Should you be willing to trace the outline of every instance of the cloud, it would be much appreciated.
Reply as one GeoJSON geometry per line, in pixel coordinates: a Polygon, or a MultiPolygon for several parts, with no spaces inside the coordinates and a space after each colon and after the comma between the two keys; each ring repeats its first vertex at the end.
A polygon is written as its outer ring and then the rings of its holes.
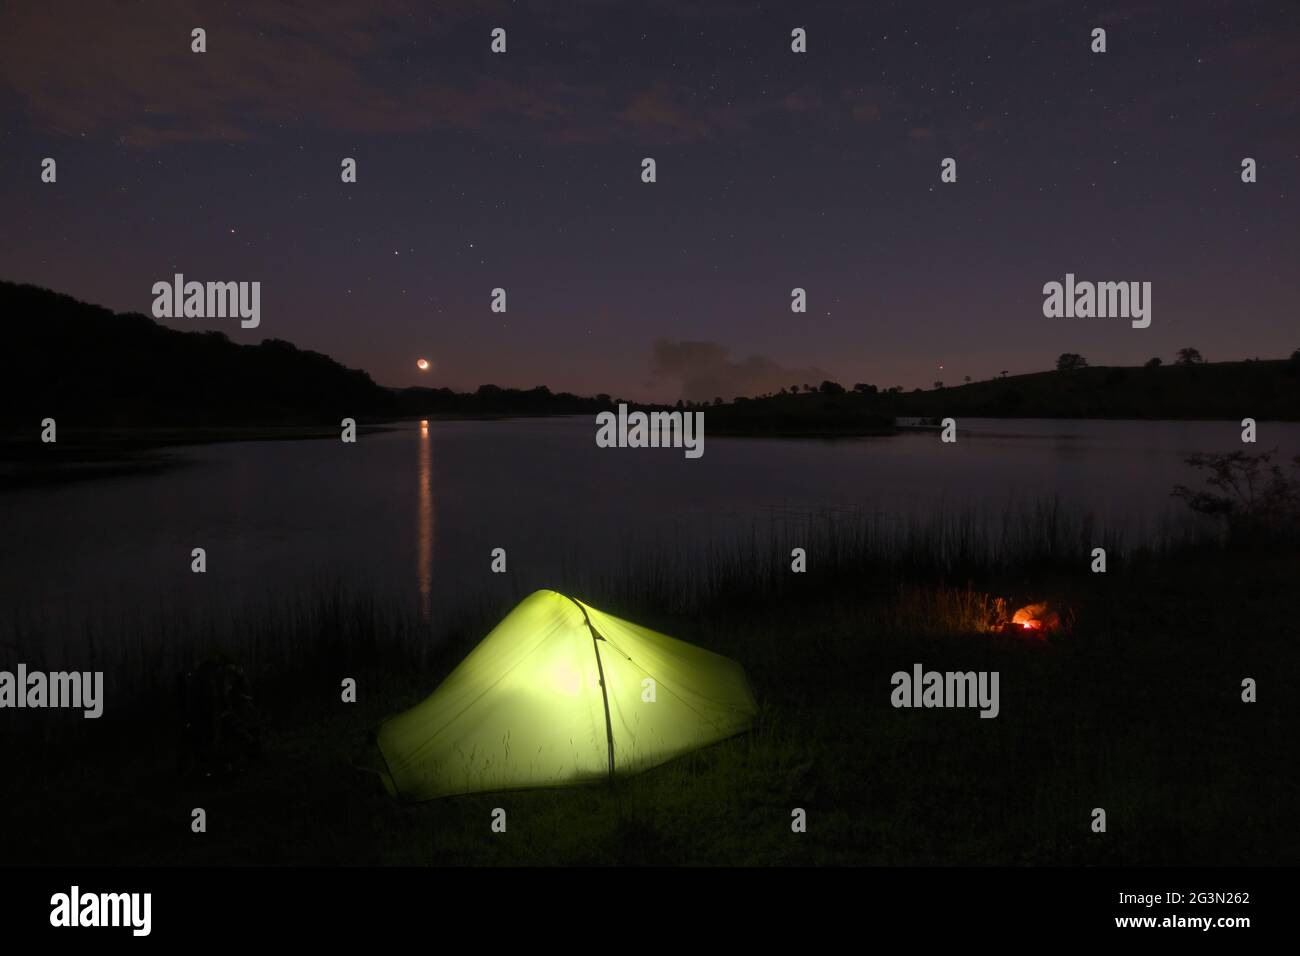
{"type": "Polygon", "coordinates": [[[843,90],[841,95],[845,106],[853,120],[862,123],[873,123],[879,121],[884,113],[893,103],[893,96],[881,86],[869,86],[843,90]]]}
{"type": "Polygon", "coordinates": [[[779,101],[782,108],[790,112],[803,113],[812,113],[821,112],[824,108],[824,104],[820,96],[814,91],[804,89],[792,91],[784,95],[779,101]]]}
{"type": "Polygon", "coordinates": [[[314,128],[337,132],[410,132],[448,127],[509,130],[522,123],[573,138],[582,138],[568,126],[591,127],[606,95],[602,89],[564,82],[535,64],[493,72],[483,67],[488,35],[475,36],[482,46],[470,49],[465,32],[495,5],[461,0],[428,7],[399,0],[369,0],[364,4],[334,0],[249,4],[235,12],[192,0],[139,0],[130,4],[66,3],[57,17],[47,5],[26,5],[8,13],[0,42],[0,87],[11,89],[45,130],[60,135],[105,135],[125,144],[149,148],[168,142],[248,140],[273,127],[314,128]],[[207,53],[191,53],[191,30],[199,26],[207,32],[207,53]]]}
{"type": "Polygon", "coordinates": [[[693,400],[711,400],[717,396],[729,400],[738,396],[752,396],[774,391],[797,384],[819,384],[828,377],[826,372],[816,367],[798,368],[784,366],[767,357],[754,355],[742,360],[731,360],[727,347],[712,341],[671,341],[660,339],[652,345],[651,370],[656,378],[681,382],[681,398],[693,400]]]}
{"type": "MultiPolygon", "coordinates": [[[[42,131],[53,135],[103,137],[146,150],[170,143],[247,141],[307,130],[357,134],[468,130],[498,138],[539,135],[552,142],[690,142],[743,135],[775,117],[849,117],[858,122],[876,122],[889,107],[889,94],[879,86],[859,87],[829,98],[811,86],[756,91],[742,73],[707,85],[686,73],[625,58],[613,72],[603,68],[604,49],[589,49],[595,21],[616,17],[616,9],[601,3],[575,3],[545,18],[545,34],[568,39],[550,49],[528,44],[538,33],[504,0],[449,0],[435,4],[406,0],[264,0],[233,9],[199,0],[133,0],[128,5],[89,0],[53,0],[7,11],[0,37],[0,91],[11,91],[42,131]],[[509,36],[513,56],[492,57],[485,24],[500,20],[521,25],[509,36]],[[191,30],[199,26],[207,33],[207,53],[191,53],[191,30]],[[586,55],[574,60],[574,44],[586,55]]],[[[717,4],[696,16],[723,20],[746,14],[743,4],[717,4]]]]}
{"type": "Polygon", "coordinates": [[[710,128],[709,122],[699,114],[692,116],[684,104],[685,94],[683,90],[674,88],[665,82],[658,82],[649,90],[633,94],[629,103],[618,114],[618,119],[630,127],[664,135],[671,139],[686,140],[701,138],[708,135],[710,128]]]}

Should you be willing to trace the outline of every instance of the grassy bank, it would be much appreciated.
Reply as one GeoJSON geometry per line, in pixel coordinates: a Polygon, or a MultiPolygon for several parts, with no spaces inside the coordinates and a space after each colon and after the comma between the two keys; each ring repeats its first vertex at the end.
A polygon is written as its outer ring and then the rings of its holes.
{"type": "MultiPolygon", "coordinates": [[[[1003,551],[972,523],[952,520],[872,539],[866,529],[820,539],[806,575],[789,574],[784,560],[759,560],[745,542],[718,556],[693,589],[683,590],[664,569],[591,580],[576,592],[597,606],[742,660],[763,706],[756,730],[614,786],[458,797],[413,806],[392,802],[369,772],[368,730],[426,695],[508,608],[483,606],[430,629],[361,595],[323,591],[236,626],[265,726],[265,755],[242,773],[225,779],[203,779],[178,771],[179,717],[161,680],[97,722],[28,712],[23,735],[7,734],[8,771],[0,781],[1,862],[430,864],[675,863],[1294,863],[1300,856],[1295,819],[1300,793],[1292,752],[1294,699],[1287,675],[1300,672],[1293,596],[1297,554],[1285,548],[1232,549],[1211,540],[1115,553],[1106,574],[1090,574],[1080,556],[1088,524],[1042,510],[1003,551]],[[890,674],[918,663],[939,670],[998,670],[1002,713],[982,720],[974,710],[903,710],[890,707],[890,674]],[[1046,597],[1065,610],[1068,629],[1043,643],[988,632],[995,599],[1023,602],[1046,597]],[[1247,675],[1260,681],[1260,703],[1242,704],[1239,683],[1247,675]],[[508,810],[509,831],[493,835],[488,821],[495,806],[508,810]],[[358,703],[338,701],[343,676],[358,678],[358,703]],[[1088,829],[1094,806],[1109,813],[1106,835],[1088,829]],[[190,833],[193,807],[208,811],[208,833],[190,833]],[[808,833],[790,833],[793,807],[808,811],[808,833]]],[[[163,668],[154,654],[118,650],[113,667],[163,668]]]]}

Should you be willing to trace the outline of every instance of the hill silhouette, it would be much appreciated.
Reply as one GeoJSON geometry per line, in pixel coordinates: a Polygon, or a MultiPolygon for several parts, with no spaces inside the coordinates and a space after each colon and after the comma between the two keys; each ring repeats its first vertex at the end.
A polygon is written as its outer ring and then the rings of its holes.
{"type": "Polygon", "coordinates": [[[687,405],[707,410],[707,428],[714,434],[823,437],[893,433],[896,420],[907,418],[936,419],[946,417],[1118,419],[1219,419],[1300,420],[1300,354],[1289,359],[1133,367],[1083,367],[1010,376],[955,386],[905,392],[897,388],[883,391],[869,384],[856,385],[852,391],[831,380],[809,390],[687,405]]]}
{"type": "Polygon", "coordinates": [[[322,353],[303,350],[284,340],[268,339],[257,345],[239,345],[217,331],[187,332],[169,328],[140,313],[118,313],[33,285],[0,282],[0,313],[5,316],[5,347],[0,350],[0,378],[6,396],[0,406],[0,424],[28,424],[48,416],[78,427],[337,424],[343,416],[380,418],[396,413],[393,392],[374,383],[366,372],[348,368],[322,353]]]}
{"type": "MultiPolygon", "coordinates": [[[[243,346],[217,331],[187,332],[167,327],[140,313],[116,313],[37,286],[0,281],[0,313],[6,317],[5,349],[0,350],[0,427],[28,429],[47,416],[78,428],[337,425],[344,416],[373,421],[416,416],[489,417],[596,413],[622,401],[604,394],[588,398],[545,388],[517,389],[485,384],[470,394],[443,388],[386,388],[329,357],[274,338],[243,346]]],[[[717,434],[836,436],[892,433],[895,417],[993,417],[1300,420],[1300,358],[1261,360],[1149,367],[1084,367],[1019,375],[912,392],[861,385],[849,390],[828,381],[815,390],[705,403],[677,403],[678,408],[707,409],[707,428],[717,434]]],[[[670,406],[628,403],[643,409],[670,406]]]]}
{"type": "Polygon", "coordinates": [[[1130,419],[1243,419],[1300,420],[1300,361],[1280,359],[1143,367],[1103,366],[1034,373],[896,395],[897,415],[1130,419]]]}
{"type": "Polygon", "coordinates": [[[484,417],[594,413],[611,405],[610,396],[582,397],[545,388],[516,389],[487,384],[468,394],[445,388],[386,388],[375,383],[365,371],[351,369],[322,353],[301,349],[286,341],[270,338],[256,345],[238,345],[221,332],[173,330],[140,313],[117,313],[37,286],[0,281],[0,313],[6,317],[6,348],[0,352],[0,381],[6,397],[0,405],[0,428],[30,427],[47,416],[78,430],[99,428],[336,425],[344,417],[375,421],[428,415],[484,417]]]}

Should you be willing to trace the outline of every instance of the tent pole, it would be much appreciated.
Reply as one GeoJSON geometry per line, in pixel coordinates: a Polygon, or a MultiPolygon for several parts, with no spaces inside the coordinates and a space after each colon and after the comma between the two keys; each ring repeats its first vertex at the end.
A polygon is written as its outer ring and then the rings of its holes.
{"type": "Polygon", "coordinates": [[[592,636],[594,652],[598,669],[598,675],[602,693],[607,734],[608,769],[609,785],[613,786],[615,769],[614,758],[614,744],[611,720],[606,685],[597,641],[604,640],[598,634],[591,622],[584,606],[571,596],[569,599],[577,606],[582,613],[587,627],[592,636]]]}

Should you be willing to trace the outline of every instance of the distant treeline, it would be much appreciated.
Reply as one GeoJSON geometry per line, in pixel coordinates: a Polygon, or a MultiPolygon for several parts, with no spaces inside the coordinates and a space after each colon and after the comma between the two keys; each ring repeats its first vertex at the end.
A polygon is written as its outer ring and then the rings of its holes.
{"type": "Polygon", "coordinates": [[[730,403],[715,404],[707,409],[705,423],[707,432],[718,434],[783,437],[826,437],[892,434],[895,430],[895,414],[890,408],[893,396],[847,393],[839,385],[825,391],[780,394],[753,398],[738,398],[730,403]]]}
{"type": "Polygon", "coordinates": [[[792,387],[764,396],[699,403],[709,409],[708,428],[715,433],[829,435],[887,433],[897,418],[1010,417],[1128,419],[1242,419],[1300,420],[1300,356],[1299,352],[1289,359],[1212,363],[1194,361],[1166,366],[1151,361],[1142,367],[1088,367],[1077,355],[1075,364],[1052,371],[1013,376],[907,392],[897,387],[882,389],[862,382],[849,389],[834,381],[792,387]]]}
{"type": "Polygon", "coordinates": [[[399,414],[404,417],[425,415],[462,417],[540,416],[547,415],[592,414],[611,407],[618,401],[605,394],[589,397],[582,397],[566,392],[554,393],[544,386],[524,390],[487,384],[470,393],[460,393],[447,388],[411,387],[394,391],[399,414]]]}
{"type": "MultiPolygon", "coordinates": [[[[0,426],[11,429],[52,417],[72,427],[334,425],[346,416],[374,422],[402,417],[488,417],[593,414],[624,401],[605,394],[584,397],[539,387],[524,390],[485,385],[468,394],[445,388],[384,388],[362,371],[348,368],[329,357],[273,338],[256,345],[238,345],[219,332],[187,332],[168,328],[139,313],[118,314],[36,286],[0,282],[0,312],[7,324],[0,354],[0,426]]],[[[1141,367],[1091,367],[1078,355],[1061,355],[1056,370],[907,392],[860,383],[848,388],[832,381],[793,387],[760,397],[677,403],[677,409],[708,409],[707,428],[717,434],[790,435],[884,434],[893,431],[895,417],[939,418],[949,416],[1172,419],[1300,419],[1300,351],[1289,359],[1204,363],[1194,349],[1184,349],[1178,364],[1161,365],[1155,359],[1141,367]]]]}

